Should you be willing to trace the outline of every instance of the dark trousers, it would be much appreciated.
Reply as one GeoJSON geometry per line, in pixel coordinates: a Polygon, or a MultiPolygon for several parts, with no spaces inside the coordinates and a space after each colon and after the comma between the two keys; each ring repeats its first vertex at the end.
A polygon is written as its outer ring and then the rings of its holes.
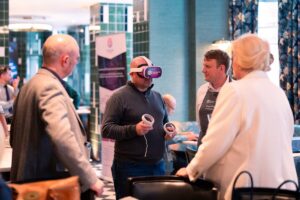
{"type": "Polygon", "coordinates": [[[86,191],[82,193],[81,194],[81,198],[80,196],[81,200],[95,200],[95,196],[93,191],[92,190],[88,190],[86,191]]]}
{"type": "Polygon", "coordinates": [[[173,162],[173,172],[170,174],[175,175],[177,171],[181,168],[186,167],[188,164],[186,156],[186,153],[182,151],[172,151],[174,152],[171,152],[175,154],[173,162]]]}
{"type": "Polygon", "coordinates": [[[7,117],[6,120],[7,124],[11,124],[12,122],[12,115],[11,117],[7,117]]]}
{"type": "Polygon", "coordinates": [[[165,165],[163,160],[162,160],[155,164],[151,164],[137,163],[125,161],[114,160],[113,163],[111,170],[112,170],[112,173],[114,184],[116,196],[116,199],[119,199],[125,197],[126,195],[127,179],[128,177],[145,176],[165,175],[165,165]]]}
{"type": "Polygon", "coordinates": [[[5,200],[9,200],[12,199],[12,192],[11,190],[4,181],[1,177],[1,174],[0,176],[0,199],[3,200],[1,199],[5,200]]]}

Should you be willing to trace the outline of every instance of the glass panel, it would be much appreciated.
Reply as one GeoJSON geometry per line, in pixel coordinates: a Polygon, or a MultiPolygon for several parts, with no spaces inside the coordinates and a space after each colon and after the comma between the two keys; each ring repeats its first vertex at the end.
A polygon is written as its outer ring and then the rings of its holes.
{"type": "Polygon", "coordinates": [[[272,65],[271,66],[271,71],[268,72],[268,75],[272,82],[278,86],[279,86],[279,75],[280,69],[279,71],[278,44],[278,2],[273,0],[265,1],[260,0],[258,8],[258,35],[262,38],[268,41],[270,45],[270,50],[274,57],[274,61],[272,65]]]}

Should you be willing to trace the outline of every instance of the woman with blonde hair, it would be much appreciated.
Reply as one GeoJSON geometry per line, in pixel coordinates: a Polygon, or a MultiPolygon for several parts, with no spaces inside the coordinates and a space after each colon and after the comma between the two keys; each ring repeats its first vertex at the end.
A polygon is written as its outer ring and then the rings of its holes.
{"type": "MultiPolygon", "coordinates": [[[[238,173],[245,170],[250,172],[253,177],[255,187],[267,187],[276,188],[285,180],[293,180],[297,182],[297,177],[292,153],[291,140],[292,142],[294,120],[290,106],[284,92],[270,81],[266,73],[269,69],[269,57],[270,53],[268,43],[254,34],[246,34],[232,42],[233,64],[233,75],[237,81],[231,82],[222,88],[218,97],[206,135],[202,140],[203,144],[199,148],[195,157],[187,167],[179,170],[176,175],[187,176],[192,180],[196,180],[200,175],[215,182],[219,188],[219,199],[231,199],[231,194],[233,182],[238,173]]],[[[237,187],[249,187],[249,177],[242,176],[237,183],[237,187]]],[[[286,184],[283,188],[294,190],[293,184],[286,184]]]]}

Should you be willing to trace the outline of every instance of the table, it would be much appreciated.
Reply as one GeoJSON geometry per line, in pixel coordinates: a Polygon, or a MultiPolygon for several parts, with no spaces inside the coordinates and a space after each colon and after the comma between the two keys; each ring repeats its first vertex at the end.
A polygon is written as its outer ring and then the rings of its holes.
{"type": "Polygon", "coordinates": [[[12,159],[12,148],[5,148],[3,154],[2,159],[0,161],[0,172],[10,172],[12,159]]]}
{"type": "Polygon", "coordinates": [[[0,161],[0,172],[10,172],[12,159],[12,149],[9,144],[9,138],[6,138],[5,141],[5,147],[3,153],[2,159],[0,161]]]}

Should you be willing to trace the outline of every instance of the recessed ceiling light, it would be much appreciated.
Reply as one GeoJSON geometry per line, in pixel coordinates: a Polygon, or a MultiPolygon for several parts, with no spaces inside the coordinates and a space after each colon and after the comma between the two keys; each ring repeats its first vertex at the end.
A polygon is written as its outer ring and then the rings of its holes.
{"type": "Polygon", "coordinates": [[[47,24],[42,24],[26,23],[21,23],[17,24],[17,23],[15,24],[9,24],[9,30],[16,31],[52,31],[52,29],[53,29],[51,25],[47,24]]]}

